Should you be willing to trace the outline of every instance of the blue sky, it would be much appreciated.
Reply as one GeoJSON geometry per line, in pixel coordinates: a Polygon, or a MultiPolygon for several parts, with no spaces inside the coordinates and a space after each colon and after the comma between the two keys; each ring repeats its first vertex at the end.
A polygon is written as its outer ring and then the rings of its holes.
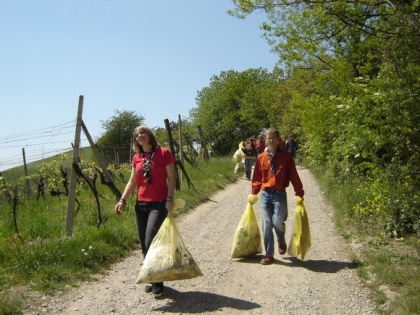
{"type": "MultiPolygon", "coordinates": [[[[146,124],[151,127],[164,127],[164,118],[175,122],[179,116],[188,118],[190,109],[196,107],[195,99],[198,91],[209,85],[212,76],[228,70],[243,71],[250,68],[266,68],[271,72],[278,58],[272,53],[259,27],[266,16],[258,12],[243,20],[228,15],[226,11],[233,8],[231,0],[66,0],[0,0],[0,100],[1,116],[0,139],[0,171],[22,163],[22,147],[28,162],[59,153],[69,148],[74,140],[74,127],[79,96],[84,95],[83,120],[94,140],[103,133],[101,121],[109,119],[116,109],[135,111],[145,117],[146,124]]],[[[82,146],[89,144],[83,135],[82,146]]]]}

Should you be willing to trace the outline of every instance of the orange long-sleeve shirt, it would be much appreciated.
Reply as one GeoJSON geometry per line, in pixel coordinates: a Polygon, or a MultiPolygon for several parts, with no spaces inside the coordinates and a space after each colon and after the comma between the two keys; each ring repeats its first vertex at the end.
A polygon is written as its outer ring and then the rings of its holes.
{"type": "Polygon", "coordinates": [[[274,156],[274,164],[275,174],[271,173],[269,158],[267,152],[260,154],[257,158],[252,180],[252,194],[256,195],[261,190],[268,188],[279,190],[284,190],[288,187],[290,182],[292,183],[296,196],[303,197],[304,193],[303,186],[295,166],[294,161],[290,154],[283,150],[281,150],[274,156]]]}

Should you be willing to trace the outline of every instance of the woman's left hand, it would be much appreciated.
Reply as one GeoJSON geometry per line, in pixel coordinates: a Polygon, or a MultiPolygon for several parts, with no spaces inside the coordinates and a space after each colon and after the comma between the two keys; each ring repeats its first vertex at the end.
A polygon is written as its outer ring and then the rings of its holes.
{"type": "Polygon", "coordinates": [[[169,200],[167,201],[166,202],[166,208],[170,213],[174,208],[174,202],[173,200],[169,200]]]}

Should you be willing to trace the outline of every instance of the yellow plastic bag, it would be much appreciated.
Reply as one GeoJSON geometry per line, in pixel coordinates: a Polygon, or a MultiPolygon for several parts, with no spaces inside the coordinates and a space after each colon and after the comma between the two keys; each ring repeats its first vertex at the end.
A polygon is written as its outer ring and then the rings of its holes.
{"type": "Polygon", "coordinates": [[[288,249],[288,255],[296,257],[300,254],[302,261],[311,245],[311,238],[308,218],[305,206],[301,197],[297,196],[296,195],[295,199],[297,206],[295,209],[295,218],[294,222],[293,233],[288,249]]]}
{"type": "MultiPolygon", "coordinates": [[[[203,275],[200,269],[187,249],[173,219],[171,211],[165,220],[162,224],[158,232],[152,242],[145,258],[136,281],[137,284],[141,283],[160,282],[189,279],[203,275]]],[[[181,200],[175,200],[175,208],[180,201],[181,200]]]]}
{"type": "Polygon", "coordinates": [[[243,145],[243,141],[241,141],[238,146],[238,150],[236,150],[233,156],[233,159],[238,163],[242,162],[242,161],[245,156],[244,152],[242,151],[243,145]]]}
{"type": "Polygon", "coordinates": [[[236,150],[233,156],[234,161],[238,163],[242,161],[245,156],[245,155],[241,149],[236,150]]]}
{"type": "Polygon", "coordinates": [[[257,222],[253,208],[252,204],[258,200],[258,197],[254,195],[249,195],[247,204],[246,209],[236,229],[233,239],[232,247],[231,252],[231,258],[243,258],[253,256],[262,252],[260,231],[257,222]]]}
{"type": "Polygon", "coordinates": [[[234,174],[238,176],[242,176],[245,172],[245,166],[243,162],[238,162],[240,163],[236,163],[234,171],[234,174]]]}

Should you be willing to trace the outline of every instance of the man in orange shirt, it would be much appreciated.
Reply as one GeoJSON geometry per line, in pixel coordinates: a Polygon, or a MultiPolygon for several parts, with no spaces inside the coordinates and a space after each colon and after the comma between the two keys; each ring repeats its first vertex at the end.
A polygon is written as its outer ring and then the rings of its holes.
{"type": "Polygon", "coordinates": [[[277,237],[279,254],[283,255],[287,252],[287,247],[285,239],[285,222],[287,219],[287,197],[285,189],[292,183],[296,195],[303,198],[304,192],[303,187],[295,166],[292,156],[285,151],[280,145],[281,138],[279,132],[273,128],[268,128],[265,133],[265,142],[267,147],[264,153],[258,156],[254,170],[252,182],[252,194],[256,195],[261,191],[260,201],[262,209],[262,230],[266,254],[261,261],[261,264],[268,265],[274,261],[274,251],[275,245],[274,240],[273,227],[277,237]]]}

